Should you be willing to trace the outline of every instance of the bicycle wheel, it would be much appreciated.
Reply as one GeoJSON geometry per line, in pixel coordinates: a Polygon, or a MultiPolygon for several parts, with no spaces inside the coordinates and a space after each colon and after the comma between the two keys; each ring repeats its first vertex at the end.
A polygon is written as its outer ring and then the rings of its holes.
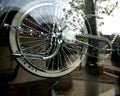
{"type": "Polygon", "coordinates": [[[77,37],[80,41],[81,39],[85,42],[89,42],[87,40],[80,38],[80,36],[76,37],[77,35],[75,34],[82,34],[83,32],[87,34],[87,29],[84,23],[84,19],[81,13],[81,18],[78,18],[82,21],[81,22],[80,26],[75,30],[74,24],[69,23],[69,20],[66,19],[66,14],[65,10],[68,10],[69,6],[61,2],[49,3],[39,3],[36,1],[31,2],[33,3],[28,4],[19,10],[13,19],[10,31],[10,45],[12,52],[16,57],[16,59],[24,69],[33,74],[39,76],[49,78],[53,78],[62,76],[67,74],[71,72],[79,66],[85,56],[85,52],[87,51],[87,47],[83,44],[76,42],[77,37]],[[85,30],[81,33],[80,31],[81,29],[85,30]]]}

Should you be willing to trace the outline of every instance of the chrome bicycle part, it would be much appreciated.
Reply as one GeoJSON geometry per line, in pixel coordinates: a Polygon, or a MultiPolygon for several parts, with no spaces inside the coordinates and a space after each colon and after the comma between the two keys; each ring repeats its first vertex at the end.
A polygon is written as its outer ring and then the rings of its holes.
{"type": "MultiPolygon", "coordinates": [[[[12,50],[14,58],[16,56],[16,60],[21,64],[23,68],[35,75],[44,77],[49,78],[53,78],[62,76],[67,74],[71,72],[78,67],[81,62],[82,62],[86,55],[84,54],[87,52],[87,48],[84,44],[77,42],[76,37],[77,34],[88,34],[87,29],[85,25],[84,18],[82,12],[79,14],[79,18],[81,22],[79,24],[75,22],[70,23],[71,19],[65,19],[67,14],[64,10],[64,9],[68,10],[68,5],[63,3],[64,2],[46,3],[40,3],[36,1],[32,1],[34,2],[28,4],[22,8],[18,12],[15,16],[11,25],[10,26],[10,46],[12,50]],[[76,30],[74,26],[72,26],[76,24],[80,25],[76,30]],[[83,31],[82,32],[79,30],[83,29],[83,31]]],[[[81,40],[87,44],[88,40],[84,38],[84,39],[81,40]]]]}

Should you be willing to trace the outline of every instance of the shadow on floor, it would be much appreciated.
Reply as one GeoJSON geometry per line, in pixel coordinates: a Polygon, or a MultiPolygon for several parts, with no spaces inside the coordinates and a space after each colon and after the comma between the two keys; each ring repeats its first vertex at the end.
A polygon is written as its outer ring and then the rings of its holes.
{"type": "MultiPolygon", "coordinates": [[[[50,95],[52,94],[48,93],[48,90],[50,93],[50,90],[52,85],[51,80],[45,79],[41,79],[43,80],[34,81],[25,83],[19,84],[10,85],[7,90],[6,92],[7,92],[6,96],[52,96],[50,95]]],[[[72,87],[72,79],[71,81],[70,76],[66,76],[61,78],[60,78],[58,83],[55,89],[55,90],[57,93],[58,94],[63,94],[61,93],[65,92],[69,91],[72,87]]]]}

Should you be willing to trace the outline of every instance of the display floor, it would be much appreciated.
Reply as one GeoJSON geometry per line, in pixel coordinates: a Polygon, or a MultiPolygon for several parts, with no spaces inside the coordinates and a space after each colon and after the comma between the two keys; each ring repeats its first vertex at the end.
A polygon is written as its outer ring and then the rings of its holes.
{"type": "MultiPolygon", "coordinates": [[[[57,84],[55,88],[55,91],[57,95],[53,94],[53,96],[91,96],[90,93],[93,96],[102,96],[103,93],[103,96],[104,96],[104,93],[109,92],[110,95],[107,96],[109,96],[111,95],[109,91],[112,90],[112,94],[113,94],[114,84],[113,85],[113,80],[112,78],[105,75],[95,76],[86,76],[84,70],[78,71],[80,70],[76,70],[70,74],[59,79],[57,84]]],[[[50,90],[52,85],[51,84],[51,80],[47,79],[42,79],[40,80],[29,82],[17,84],[7,85],[6,83],[2,83],[0,84],[5,87],[1,89],[1,94],[0,96],[51,96],[50,94],[50,90]]]]}

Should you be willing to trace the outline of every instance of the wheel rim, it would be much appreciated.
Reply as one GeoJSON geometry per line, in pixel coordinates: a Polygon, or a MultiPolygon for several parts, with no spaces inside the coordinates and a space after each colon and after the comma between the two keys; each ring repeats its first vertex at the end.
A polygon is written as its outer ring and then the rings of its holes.
{"type": "Polygon", "coordinates": [[[39,4],[36,2],[34,2],[29,4],[19,11],[14,18],[12,24],[12,26],[17,26],[17,29],[11,28],[10,33],[10,44],[13,54],[20,53],[21,57],[16,58],[17,60],[22,66],[24,68],[28,71],[38,76],[40,76],[50,78],[59,77],[67,74],[77,68],[82,61],[85,56],[85,54],[84,54],[87,50],[87,48],[79,43],[75,42],[75,35],[73,31],[73,29],[64,29],[66,23],[65,22],[64,13],[63,9],[67,6],[62,7],[58,4],[50,3],[39,4]],[[68,34],[72,34],[72,35],[67,37],[68,34]],[[69,39],[70,36],[73,39],[69,39]]]}

